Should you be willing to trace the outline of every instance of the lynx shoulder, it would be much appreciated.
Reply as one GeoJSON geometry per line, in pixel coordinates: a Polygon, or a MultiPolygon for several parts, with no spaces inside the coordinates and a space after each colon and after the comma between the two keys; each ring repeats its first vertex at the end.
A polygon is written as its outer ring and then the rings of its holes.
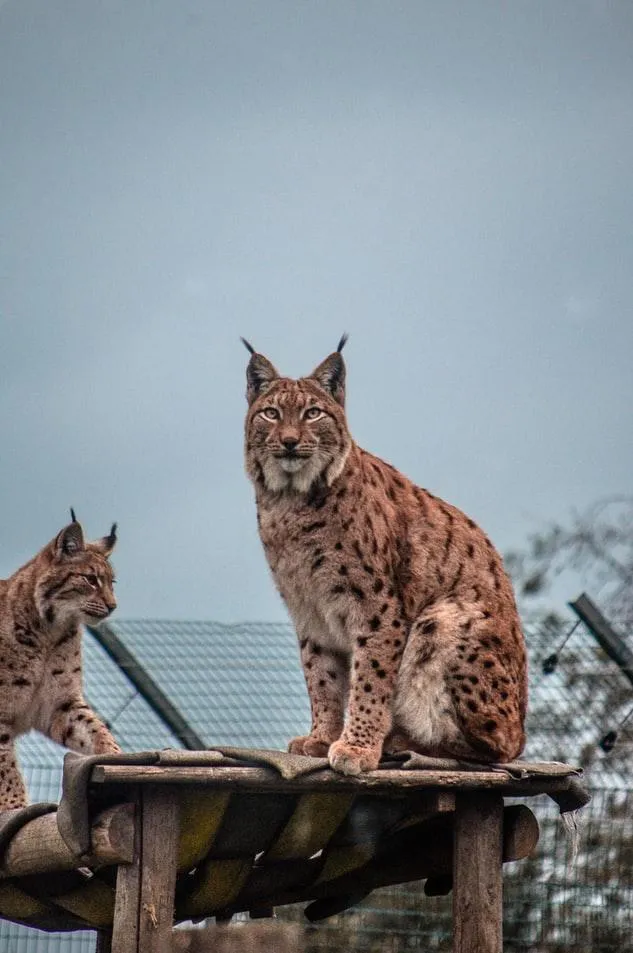
{"type": "Polygon", "coordinates": [[[345,367],[341,351],[346,340],[307,377],[294,379],[281,376],[266,357],[252,350],[247,370],[246,469],[255,489],[259,532],[273,576],[296,627],[312,713],[311,733],[290,741],[291,752],[329,757],[332,767],[350,775],[375,768],[383,752],[408,749],[430,754],[492,762],[513,760],[523,750],[527,692],[525,647],[512,588],[500,556],[484,532],[463,512],[412,482],[387,463],[360,448],[351,437],[345,414],[345,367]]]}

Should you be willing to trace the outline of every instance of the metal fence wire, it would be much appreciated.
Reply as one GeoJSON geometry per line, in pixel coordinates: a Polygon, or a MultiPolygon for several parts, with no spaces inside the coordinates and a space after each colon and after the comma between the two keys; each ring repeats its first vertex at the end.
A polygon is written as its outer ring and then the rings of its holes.
{"type": "MultiPolygon", "coordinates": [[[[546,797],[530,800],[542,830],[538,847],[532,858],[504,867],[504,951],[542,953],[633,953],[633,718],[620,724],[633,705],[633,690],[622,670],[600,650],[588,629],[570,624],[528,629],[531,686],[526,757],[535,760],[561,760],[582,765],[593,800],[579,817],[580,835],[576,856],[572,857],[572,841],[553,802],[546,797]],[[617,727],[617,739],[609,750],[602,750],[601,739],[617,727]],[[556,652],[556,665],[543,665],[556,652]]],[[[297,660],[294,634],[288,625],[256,625],[224,627],[216,623],[144,622],[120,623],[116,630],[209,745],[220,742],[280,747],[280,738],[301,730],[305,717],[305,693],[297,660]],[[272,661],[265,681],[253,677],[254,658],[272,661]],[[258,711],[257,725],[240,720],[237,729],[229,712],[258,711]],[[277,705],[267,730],[266,711],[272,697],[277,705]],[[214,678],[223,680],[223,695],[212,690],[214,678]],[[175,645],[183,665],[182,679],[174,657],[175,645]],[[261,707],[253,697],[261,692],[261,707]],[[228,682],[234,695],[226,696],[228,682]]],[[[306,925],[298,950],[370,953],[428,953],[451,949],[451,898],[426,898],[420,884],[380,889],[351,910],[313,926],[306,925]]],[[[176,744],[153,712],[144,712],[140,698],[127,705],[130,685],[111,660],[87,643],[86,657],[88,694],[102,715],[113,722],[114,732],[121,726],[128,750],[176,744]]],[[[92,953],[96,942],[91,934],[61,935],[47,934],[0,922],[0,953],[92,953]]],[[[29,739],[22,747],[22,761],[32,800],[58,800],[62,751],[29,739]]],[[[306,924],[301,910],[290,907],[277,910],[280,919],[306,924]]]]}
{"type": "MultiPolygon", "coordinates": [[[[539,819],[541,835],[537,851],[529,859],[504,867],[504,952],[515,953],[633,953],[633,796],[630,791],[597,790],[591,803],[582,814],[580,842],[576,859],[572,858],[572,841],[554,804],[544,797],[530,803],[539,819]]],[[[360,953],[427,953],[451,950],[451,898],[425,898],[422,885],[412,884],[377,891],[356,908],[307,930],[305,952],[354,950],[360,953]]],[[[279,910],[281,918],[300,919],[301,910],[279,910]]]]}

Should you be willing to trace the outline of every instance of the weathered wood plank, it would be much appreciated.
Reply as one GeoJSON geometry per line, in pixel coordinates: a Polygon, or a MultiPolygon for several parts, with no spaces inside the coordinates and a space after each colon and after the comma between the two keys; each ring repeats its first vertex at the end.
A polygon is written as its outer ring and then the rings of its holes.
{"type": "Polygon", "coordinates": [[[118,866],[117,873],[114,918],[111,942],[111,953],[141,953],[138,943],[142,861],[142,803],[139,797],[135,805],[134,826],[133,859],[131,864],[118,866]]]}
{"type": "Polygon", "coordinates": [[[151,786],[141,793],[143,800],[142,823],[142,859],[138,949],[144,953],[171,953],[173,924],[179,829],[179,809],[176,791],[162,786],[151,786]]]}
{"type": "MultiPolygon", "coordinates": [[[[437,815],[437,825],[419,829],[403,827],[400,832],[403,837],[395,847],[382,853],[380,866],[369,871],[362,869],[372,853],[371,849],[364,855],[360,852],[358,865],[351,864],[346,871],[330,870],[332,877],[336,877],[336,896],[353,896],[355,892],[372,890],[381,886],[431,878],[446,878],[446,893],[451,891],[454,847],[454,818],[437,815]]],[[[267,878],[262,868],[255,870],[240,892],[239,904],[228,911],[233,913],[254,907],[269,905],[275,907],[297,902],[300,893],[304,901],[326,899],[332,896],[332,881],[319,858],[305,859],[295,870],[297,883],[283,885],[267,878]],[[300,883],[312,885],[302,888],[300,883]]],[[[503,862],[518,860],[528,856],[538,841],[538,824],[529,809],[523,805],[512,805],[504,809],[503,822],[503,862]]],[[[197,917],[201,915],[201,909],[183,898],[179,910],[183,917],[197,917]]],[[[313,908],[308,918],[318,918],[319,914],[313,908]]],[[[340,848],[339,854],[344,855],[347,848],[340,848]]]]}
{"type": "MultiPolygon", "coordinates": [[[[0,872],[0,878],[18,877],[31,874],[74,869],[79,864],[76,857],[69,849],[58,831],[56,813],[50,813],[33,819],[17,832],[8,845],[0,872]]],[[[132,858],[133,825],[130,805],[120,805],[103,812],[96,821],[91,832],[92,861],[97,866],[130,862],[132,858]]]]}
{"type": "Polygon", "coordinates": [[[122,804],[104,811],[94,822],[91,831],[91,853],[98,863],[93,864],[91,859],[91,866],[105,866],[132,862],[134,845],[134,804],[122,804]]]}
{"type": "Polygon", "coordinates": [[[453,861],[453,953],[502,953],[502,842],[503,800],[497,793],[470,793],[457,795],[456,803],[453,861]]]}
{"type": "Polygon", "coordinates": [[[190,767],[110,765],[96,765],[90,779],[96,783],[129,784],[194,784],[254,791],[275,791],[291,793],[328,788],[350,791],[368,790],[396,795],[412,789],[458,789],[466,791],[493,790],[508,796],[527,796],[568,790],[571,780],[569,776],[513,778],[500,771],[382,771],[351,778],[332,771],[321,771],[291,779],[282,779],[274,769],[255,767],[190,767]]]}

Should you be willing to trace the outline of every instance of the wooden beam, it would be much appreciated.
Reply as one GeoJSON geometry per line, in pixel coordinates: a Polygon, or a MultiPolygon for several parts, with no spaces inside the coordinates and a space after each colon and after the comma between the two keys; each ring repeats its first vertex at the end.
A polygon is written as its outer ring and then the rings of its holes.
{"type": "Polygon", "coordinates": [[[117,806],[103,812],[94,822],[91,831],[91,853],[98,860],[98,864],[91,864],[91,866],[100,866],[116,865],[122,863],[131,863],[133,859],[134,831],[134,805],[130,803],[117,806]]]}
{"type": "Polygon", "coordinates": [[[351,778],[327,769],[290,779],[282,779],[273,768],[249,767],[96,765],[91,776],[91,782],[111,784],[193,784],[226,789],[290,793],[326,789],[358,792],[368,791],[399,796],[414,789],[483,790],[493,790],[508,796],[531,796],[544,793],[554,793],[568,790],[577,774],[536,775],[517,779],[499,770],[466,771],[404,770],[382,770],[351,778]]]}
{"type": "Polygon", "coordinates": [[[530,856],[538,844],[540,831],[537,819],[529,808],[525,805],[515,805],[504,808],[503,819],[503,862],[520,860],[530,856]]]}
{"type": "MultiPolygon", "coordinates": [[[[55,813],[50,813],[32,819],[13,836],[6,849],[0,873],[0,879],[73,869],[78,866],[78,859],[70,850],[60,834],[55,813]]],[[[103,812],[94,823],[91,833],[91,856],[88,864],[95,867],[130,862],[132,858],[133,823],[130,805],[119,805],[103,812]]]]}
{"type": "Polygon", "coordinates": [[[459,793],[456,803],[453,862],[453,953],[502,953],[502,843],[503,799],[496,793],[459,793]]]}

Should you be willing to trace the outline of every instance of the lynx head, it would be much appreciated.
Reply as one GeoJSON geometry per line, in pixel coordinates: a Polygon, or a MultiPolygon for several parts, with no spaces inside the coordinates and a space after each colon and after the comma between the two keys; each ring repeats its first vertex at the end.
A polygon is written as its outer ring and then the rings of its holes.
{"type": "Polygon", "coordinates": [[[344,408],[345,366],[341,353],[347,339],[344,334],[336,351],[331,354],[307,377],[296,379],[281,377],[270,361],[243,341],[251,355],[247,370],[246,464],[247,473],[255,484],[259,484],[274,492],[291,491],[306,494],[318,480],[330,486],[343,470],[352,442],[347,425],[344,408]]]}
{"type": "Polygon", "coordinates": [[[114,580],[113,571],[108,559],[116,544],[116,522],[112,525],[109,535],[92,542],[85,541],[82,528],[71,508],[72,520],[42,551],[36,559],[42,566],[36,586],[36,599],[40,616],[50,624],[74,617],[87,624],[94,624],[106,618],[117,606],[113,590],[114,580]]]}

